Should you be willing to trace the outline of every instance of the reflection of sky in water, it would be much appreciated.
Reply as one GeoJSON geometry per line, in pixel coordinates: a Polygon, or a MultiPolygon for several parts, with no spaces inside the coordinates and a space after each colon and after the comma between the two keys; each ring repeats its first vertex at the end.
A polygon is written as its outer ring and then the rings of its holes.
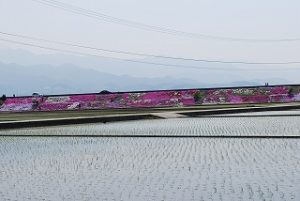
{"type": "Polygon", "coordinates": [[[0,200],[112,200],[222,200],[226,201],[237,200],[299,200],[300,178],[299,158],[300,141],[296,139],[249,139],[167,138],[29,138],[21,137],[17,138],[1,137],[0,142],[0,200]]]}
{"type": "MultiPolygon", "coordinates": [[[[300,141],[296,139],[236,139],[220,138],[216,139],[204,138],[83,138],[71,137],[67,138],[9,137],[0,137],[0,200],[111,200],[214,200],[230,201],[235,200],[300,200],[300,141]]],[[[277,115],[299,115],[299,111],[252,113],[213,117],[197,118],[188,118],[161,120],[147,120],[98,124],[0,131],[0,134],[50,134],[80,135],[87,134],[92,135],[153,134],[170,135],[247,135],[300,135],[300,118],[296,116],[273,116],[277,115]],[[267,117],[263,117],[258,115],[274,115],[267,117]]]]}
{"type": "Polygon", "coordinates": [[[274,116],[266,117],[264,116],[252,118],[248,116],[255,115],[285,115],[289,114],[296,115],[300,115],[300,111],[292,111],[286,112],[282,112],[256,113],[236,114],[239,115],[243,115],[243,117],[234,117],[228,118],[224,117],[212,118],[208,117],[202,118],[185,118],[161,120],[147,120],[111,123],[103,124],[95,124],[75,126],[54,127],[29,129],[15,130],[0,131],[0,135],[11,134],[20,135],[24,134],[33,135],[38,135],[42,134],[49,135],[82,135],[86,134],[91,135],[125,135],[123,134],[132,135],[182,135],[203,135],[207,136],[220,135],[241,135],[245,136],[256,135],[280,136],[285,135],[300,135],[300,120],[299,116],[274,116]]]}

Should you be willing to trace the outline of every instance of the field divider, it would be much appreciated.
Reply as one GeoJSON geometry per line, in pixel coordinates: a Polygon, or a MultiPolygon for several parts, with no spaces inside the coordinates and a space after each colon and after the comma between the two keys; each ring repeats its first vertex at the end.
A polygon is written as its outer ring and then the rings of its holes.
{"type": "MultiPolygon", "coordinates": [[[[81,124],[100,123],[116,122],[125,121],[143,120],[150,119],[163,119],[174,118],[197,117],[210,117],[210,115],[233,114],[255,112],[278,111],[284,111],[300,109],[300,104],[294,105],[266,106],[268,107],[262,106],[256,107],[234,108],[219,109],[201,110],[177,111],[164,112],[160,113],[150,113],[128,114],[105,115],[100,116],[86,117],[73,117],[63,118],[41,119],[32,120],[14,121],[8,121],[0,122],[0,130],[13,129],[40,127],[71,125],[81,124]]],[[[292,114],[286,116],[294,116],[292,114]]],[[[215,118],[217,116],[211,116],[215,118]]],[[[233,116],[227,116],[231,118],[233,116]]]]}
{"type": "Polygon", "coordinates": [[[68,125],[89,124],[92,123],[106,123],[110,122],[129,121],[139,120],[146,119],[161,119],[161,117],[150,114],[127,114],[125,115],[110,115],[104,116],[82,117],[62,118],[44,119],[30,120],[18,121],[0,122],[0,130],[13,129],[29,128],[40,127],[59,126],[68,125]]]}
{"type": "Polygon", "coordinates": [[[300,104],[292,104],[294,105],[288,105],[272,106],[268,106],[248,107],[242,108],[218,109],[208,110],[196,111],[198,110],[190,111],[178,112],[178,114],[181,114],[186,115],[191,117],[195,117],[211,115],[231,114],[245,113],[254,112],[262,112],[277,111],[281,111],[296,110],[300,109],[300,104]]]}

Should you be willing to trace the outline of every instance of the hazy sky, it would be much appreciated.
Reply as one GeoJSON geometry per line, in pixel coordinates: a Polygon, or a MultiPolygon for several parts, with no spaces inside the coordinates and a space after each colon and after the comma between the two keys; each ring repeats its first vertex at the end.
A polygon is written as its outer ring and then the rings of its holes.
{"type": "MultiPolygon", "coordinates": [[[[158,54],[213,59],[269,61],[281,61],[300,60],[300,42],[282,43],[263,43],[229,42],[201,39],[194,39],[157,33],[105,22],[74,14],[40,4],[31,0],[0,0],[0,26],[2,31],[17,33],[62,41],[67,41],[107,48],[158,54]]],[[[262,38],[272,39],[283,38],[300,38],[300,28],[299,24],[300,14],[300,0],[289,0],[285,1],[279,0],[253,0],[249,1],[233,0],[220,1],[212,0],[153,0],[149,1],[141,0],[128,0],[124,1],[116,0],[59,0],[63,2],[68,3],[117,17],[158,26],[190,32],[240,38],[251,38],[255,39],[262,38]]]]}
{"type": "MultiPolygon", "coordinates": [[[[275,62],[300,61],[300,41],[275,43],[259,43],[223,41],[204,38],[195,39],[153,32],[102,21],[71,13],[41,4],[31,0],[0,0],[0,31],[26,35],[53,40],[69,42],[93,46],[95,47],[153,54],[175,56],[192,58],[217,59],[233,61],[275,62]]],[[[67,3],[106,14],[112,16],[156,26],[165,27],[182,31],[202,34],[236,38],[263,39],[300,38],[300,28],[299,24],[300,14],[300,0],[251,0],[246,1],[236,0],[217,1],[213,0],[132,0],[58,0],[62,2],[67,3]]],[[[184,75],[185,69],[166,70],[156,67],[148,66],[148,70],[143,67],[137,75],[147,77],[148,73],[152,75],[184,75]]],[[[15,48],[28,50],[37,54],[52,54],[56,52],[5,43],[0,41],[0,48],[15,48]]],[[[94,65],[92,68],[115,74],[117,70],[94,65]]],[[[242,66],[249,70],[256,68],[262,68],[273,69],[273,66],[242,66]]],[[[84,52],[110,56],[122,56],[113,54],[84,50],[84,52]]],[[[277,66],[283,71],[287,71],[298,66],[277,66]]],[[[253,77],[258,74],[262,77],[263,72],[246,72],[253,77]]],[[[43,43],[48,46],[69,49],[71,48],[43,43]]],[[[208,67],[218,67],[223,65],[215,64],[207,64],[208,67]]],[[[15,39],[15,38],[0,35],[0,38],[15,39]]],[[[128,74],[133,74],[132,69],[128,68],[128,74]]],[[[126,58],[140,59],[128,55],[126,58]]],[[[196,71],[190,70],[185,70],[190,74],[196,71]]],[[[121,69],[122,75],[127,70],[121,69]]],[[[217,72],[221,75],[224,72],[217,72]]]]}

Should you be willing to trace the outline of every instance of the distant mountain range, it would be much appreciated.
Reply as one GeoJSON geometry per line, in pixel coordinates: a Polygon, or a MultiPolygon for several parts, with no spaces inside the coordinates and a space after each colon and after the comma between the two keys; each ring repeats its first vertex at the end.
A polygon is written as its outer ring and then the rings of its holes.
{"type": "Polygon", "coordinates": [[[178,79],[170,77],[156,78],[150,78],[134,77],[126,75],[122,76],[114,75],[108,73],[104,73],[93,70],[70,65],[52,66],[36,66],[26,67],[15,64],[6,64],[0,63],[0,70],[1,68],[0,79],[1,83],[0,88],[0,94],[5,94],[10,95],[14,94],[19,95],[30,95],[35,92],[43,94],[77,93],[99,92],[103,90],[116,91],[143,90],[168,89],[189,88],[215,87],[227,85],[228,86],[251,85],[255,85],[260,84],[257,82],[239,82],[224,84],[221,83],[217,84],[206,84],[194,80],[182,79],[178,79]]]}
{"type": "MultiPolygon", "coordinates": [[[[54,54],[44,55],[34,54],[28,51],[0,48],[0,95],[5,94],[9,96],[13,94],[20,95],[30,95],[35,92],[42,94],[84,93],[88,93],[99,92],[103,90],[116,91],[150,90],[169,89],[192,88],[218,87],[229,86],[242,86],[261,85],[268,81],[271,84],[284,84],[297,83],[299,71],[294,70],[286,71],[269,71],[263,72],[241,71],[243,70],[236,71],[226,70],[227,66],[223,66],[224,70],[218,71],[209,69],[215,67],[211,64],[196,64],[200,66],[204,66],[208,69],[200,70],[183,69],[156,67],[150,65],[125,62],[101,58],[91,58],[69,55],[54,54]]],[[[146,58],[143,60],[152,62],[151,58],[146,58]]],[[[193,63],[184,63],[184,65],[197,65],[193,63]]],[[[169,61],[162,61],[167,63],[169,61]]]]}

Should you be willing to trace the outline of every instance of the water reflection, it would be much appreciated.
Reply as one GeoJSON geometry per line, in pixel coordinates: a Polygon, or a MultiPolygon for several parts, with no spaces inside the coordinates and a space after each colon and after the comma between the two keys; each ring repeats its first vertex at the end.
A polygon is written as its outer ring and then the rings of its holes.
{"type": "Polygon", "coordinates": [[[295,139],[213,139],[157,138],[23,138],[0,137],[0,200],[154,200],[291,200],[296,200],[300,199],[299,191],[300,187],[300,141],[295,139]]]}

